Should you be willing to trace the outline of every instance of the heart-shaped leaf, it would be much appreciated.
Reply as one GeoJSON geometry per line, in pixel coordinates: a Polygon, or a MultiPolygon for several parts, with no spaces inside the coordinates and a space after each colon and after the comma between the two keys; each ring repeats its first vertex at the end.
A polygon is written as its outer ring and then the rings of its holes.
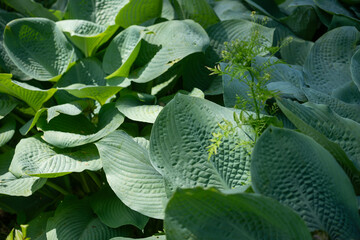
{"type": "Polygon", "coordinates": [[[250,141],[254,137],[253,133],[248,126],[244,126],[243,129],[235,129],[235,133],[224,140],[217,150],[217,154],[208,159],[209,154],[207,148],[212,144],[213,133],[219,132],[218,124],[223,123],[224,119],[235,125],[233,118],[234,112],[209,101],[203,99],[177,94],[173,100],[165,106],[157,118],[152,129],[150,141],[150,146],[151,160],[154,166],[161,174],[164,178],[166,182],[168,190],[172,193],[178,187],[185,188],[189,188],[197,186],[208,187],[216,187],[220,189],[227,189],[239,187],[245,184],[249,176],[250,155],[244,146],[237,146],[238,141],[250,141]]]}
{"type": "Polygon", "coordinates": [[[13,160],[10,166],[10,171],[15,175],[19,177],[21,176],[28,175],[53,178],[65,175],[74,172],[81,172],[85,170],[90,170],[95,171],[100,169],[102,165],[95,145],[87,145],[75,148],[71,148],[61,149],[54,147],[43,141],[39,135],[24,139],[23,139],[17,144],[13,160]]]}
{"type": "Polygon", "coordinates": [[[306,82],[311,88],[325,93],[330,94],[336,89],[347,83],[352,81],[350,71],[350,61],[355,51],[356,45],[360,38],[360,32],[354,27],[347,26],[334,29],[328,32],[318,39],[315,43],[307,57],[304,66],[304,70],[307,75],[306,82]]]}
{"type": "Polygon", "coordinates": [[[252,155],[251,166],[252,186],[255,191],[269,197],[277,199],[281,203],[294,209],[303,219],[311,231],[321,230],[327,232],[332,239],[356,239],[360,234],[360,219],[358,213],[356,197],[350,181],[342,169],[330,153],[311,138],[303,134],[290,130],[270,127],[261,135],[256,144],[252,155]]]}
{"type": "Polygon", "coordinates": [[[110,39],[113,34],[115,33],[119,26],[115,25],[111,25],[107,27],[88,21],[82,20],[64,20],[56,23],[56,24],[74,44],[76,46],[84,53],[86,57],[94,55],[99,47],[110,39]]]}
{"type": "Polygon", "coordinates": [[[128,207],[145,215],[155,218],[163,218],[166,201],[167,201],[165,192],[164,181],[162,177],[154,168],[150,162],[148,149],[139,144],[124,132],[120,131],[116,131],[95,143],[98,148],[107,180],[111,188],[116,194],[128,207]]]}
{"type": "Polygon", "coordinates": [[[101,107],[101,109],[98,117],[99,119],[97,127],[96,127],[83,115],[74,116],[64,115],[60,115],[48,123],[44,120],[38,122],[38,128],[44,132],[43,140],[57,147],[62,148],[80,146],[85,144],[94,142],[109,134],[118,128],[124,122],[124,116],[119,112],[115,106],[115,103],[110,103],[101,107]]]}
{"type": "Polygon", "coordinates": [[[4,46],[10,57],[19,69],[31,77],[42,81],[55,80],[66,71],[69,65],[74,59],[74,50],[73,48],[59,28],[57,28],[55,22],[44,18],[22,18],[11,21],[5,28],[4,37],[4,46]]]}
{"type": "Polygon", "coordinates": [[[167,239],[190,239],[209,240],[222,239],[226,240],[241,239],[295,239],[302,240],[311,238],[310,234],[305,224],[295,212],[274,200],[260,195],[239,193],[234,192],[221,193],[214,189],[204,190],[200,188],[193,189],[177,190],[167,205],[165,219],[165,228],[167,239]]]}

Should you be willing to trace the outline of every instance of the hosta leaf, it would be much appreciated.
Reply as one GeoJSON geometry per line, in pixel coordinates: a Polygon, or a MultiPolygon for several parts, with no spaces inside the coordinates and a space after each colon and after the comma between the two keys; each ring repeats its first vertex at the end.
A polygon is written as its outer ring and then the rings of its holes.
{"type": "Polygon", "coordinates": [[[346,26],[348,27],[343,27],[337,28],[328,32],[318,39],[315,43],[307,57],[304,66],[304,72],[308,75],[306,81],[309,86],[314,89],[329,94],[331,94],[334,89],[338,88],[347,83],[352,81],[350,71],[350,61],[355,51],[356,44],[360,38],[360,34],[356,28],[346,26]]]}
{"type": "Polygon", "coordinates": [[[239,19],[244,18],[244,14],[246,16],[250,16],[251,12],[243,3],[235,0],[226,0],[228,1],[214,2],[214,4],[215,4],[213,8],[215,12],[220,19],[222,21],[234,19],[239,19]]]}
{"type": "Polygon", "coordinates": [[[90,200],[91,207],[96,214],[103,223],[112,228],[115,228],[129,224],[137,227],[142,230],[148,222],[149,218],[131,209],[124,204],[115,194],[110,188],[106,187],[93,195],[90,200]]]}
{"type": "Polygon", "coordinates": [[[29,222],[28,225],[29,225],[27,231],[27,237],[30,237],[31,240],[46,240],[46,227],[48,219],[53,216],[54,213],[52,212],[44,212],[42,213],[34,219],[29,222]]]}
{"type": "Polygon", "coordinates": [[[216,14],[208,2],[209,1],[203,0],[174,0],[172,2],[178,19],[191,19],[198,23],[204,28],[206,28],[220,21],[216,14]]]}
{"type": "Polygon", "coordinates": [[[110,103],[102,106],[98,117],[99,119],[97,127],[90,123],[88,119],[82,115],[75,116],[61,115],[57,117],[48,123],[44,120],[37,123],[40,130],[44,131],[43,139],[47,142],[59,148],[65,148],[79,146],[94,142],[114,131],[123,123],[124,117],[117,109],[114,103],[110,103]]]}
{"type": "Polygon", "coordinates": [[[54,21],[60,20],[56,17],[55,11],[51,12],[50,10],[45,8],[42,4],[37,2],[33,0],[4,0],[5,3],[19,12],[26,16],[35,17],[40,17],[47,18],[54,21]]]}
{"type": "Polygon", "coordinates": [[[121,113],[122,113],[128,118],[132,120],[141,122],[154,123],[158,115],[163,108],[162,106],[156,105],[152,105],[145,102],[140,99],[130,95],[126,95],[128,96],[121,97],[117,100],[116,105],[116,106],[121,113]]]}
{"type": "Polygon", "coordinates": [[[5,27],[4,38],[4,46],[10,57],[19,69],[31,77],[43,81],[54,79],[66,71],[69,65],[73,61],[74,55],[74,50],[71,44],[67,41],[65,36],[52,20],[41,18],[21,18],[11,22],[5,27]]]}
{"type": "Polygon", "coordinates": [[[56,240],[76,240],[99,239],[109,239],[118,236],[130,236],[130,229],[124,228],[110,228],[102,223],[94,214],[86,199],[81,200],[77,200],[73,198],[67,198],[56,209],[54,217],[49,218],[46,228],[46,238],[56,240]]]}
{"type": "Polygon", "coordinates": [[[351,75],[354,82],[356,84],[360,91],[360,56],[360,49],[358,50],[357,50],[353,56],[352,55],[350,66],[351,75]]]}
{"type": "Polygon", "coordinates": [[[64,114],[73,116],[78,115],[87,109],[91,109],[94,105],[93,101],[89,100],[81,100],[77,101],[64,104],[54,106],[47,109],[47,122],[60,115],[60,114],[64,114]]]}
{"type": "Polygon", "coordinates": [[[358,195],[360,192],[360,173],[357,167],[358,163],[353,161],[359,161],[349,154],[348,150],[345,149],[352,148],[351,144],[357,144],[346,138],[346,135],[352,133],[346,132],[346,128],[342,130],[342,124],[347,124],[351,120],[342,119],[338,116],[330,111],[327,107],[323,105],[319,108],[315,107],[315,104],[307,105],[313,107],[309,108],[287,101],[277,101],[278,104],[281,110],[292,123],[303,132],[313,138],[331,153],[343,168],[348,175],[353,184],[355,190],[358,195]],[[345,136],[341,135],[338,142],[337,139],[334,143],[333,138],[341,134],[345,134],[345,136]],[[332,135],[333,129],[338,129],[335,132],[334,137],[328,137],[332,135]],[[337,124],[333,125],[337,121],[339,121],[341,127],[336,127],[337,124]],[[327,120],[331,123],[328,125],[327,120]],[[322,126],[319,129],[318,126],[322,126]],[[345,141],[341,140],[344,138],[345,141]]]}
{"type": "Polygon", "coordinates": [[[246,0],[244,1],[257,10],[265,14],[266,15],[276,19],[277,18],[281,18],[285,16],[285,14],[281,12],[274,0],[269,0],[265,1],[259,0],[246,0]]]}
{"type": "Polygon", "coordinates": [[[161,12],[162,2],[161,0],[148,1],[142,0],[111,0],[113,1],[100,0],[88,1],[84,2],[76,0],[69,0],[67,11],[65,17],[68,19],[81,19],[91,21],[101,25],[114,25],[115,23],[120,26],[125,28],[131,25],[139,24],[144,22],[147,20],[160,16],[161,12]]]}
{"type": "Polygon", "coordinates": [[[54,147],[43,141],[39,135],[24,139],[21,140],[16,147],[13,160],[10,166],[10,170],[14,175],[19,176],[30,175],[44,177],[56,177],[68,174],[72,172],[81,172],[85,170],[91,170],[95,171],[100,169],[102,167],[96,147],[93,145],[87,145],[75,148],[71,148],[61,149],[54,147]]]}
{"type": "MultiPolygon", "coordinates": [[[[8,72],[12,74],[18,79],[28,80],[30,78],[29,77],[16,67],[16,66],[10,58],[7,53],[3,45],[3,34],[0,34],[0,69],[4,72],[8,72]]],[[[0,10],[0,33],[3,33],[8,22],[10,22],[10,21],[21,17],[21,15],[14,12],[7,12],[1,9],[0,10]]]]}
{"type": "Polygon", "coordinates": [[[0,93],[0,120],[6,116],[9,113],[16,107],[18,103],[13,99],[8,96],[8,95],[0,93]]]}
{"type": "Polygon", "coordinates": [[[62,88],[58,88],[65,91],[76,97],[81,98],[88,98],[93,99],[97,101],[102,105],[104,105],[109,98],[114,95],[122,89],[123,89],[123,87],[117,86],[90,86],[82,84],[75,84],[62,88]]]}
{"type": "Polygon", "coordinates": [[[172,192],[178,187],[187,188],[198,186],[207,187],[216,187],[220,189],[226,189],[239,187],[248,179],[249,161],[250,155],[244,147],[236,147],[239,140],[244,141],[249,141],[253,134],[248,127],[244,126],[243,129],[236,129],[234,134],[225,139],[221,144],[217,150],[217,154],[208,159],[208,154],[207,147],[213,143],[209,140],[213,138],[212,133],[220,131],[218,124],[225,119],[233,123],[233,111],[227,109],[209,101],[203,99],[177,94],[173,100],[165,106],[157,118],[152,129],[150,144],[151,161],[154,166],[161,174],[165,180],[169,191],[172,192]]]}
{"type": "Polygon", "coordinates": [[[163,177],[156,171],[150,162],[148,150],[134,141],[132,138],[122,131],[116,131],[102,139],[96,143],[101,157],[104,171],[109,185],[116,194],[127,206],[136,211],[150,217],[157,218],[163,218],[166,201],[166,197],[163,177]]]}
{"type": "MultiPolygon", "coordinates": [[[[164,235],[158,235],[160,236],[155,236],[144,238],[136,238],[139,240],[166,240],[166,236],[164,235]]],[[[109,240],[130,240],[134,238],[132,238],[120,237],[116,237],[109,240]]]]}
{"type": "Polygon", "coordinates": [[[344,102],[351,104],[360,104],[360,91],[357,86],[353,81],[352,81],[345,84],[337,89],[333,91],[332,96],[344,102]]]}
{"type": "Polygon", "coordinates": [[[357,209],[357,202],[355,194],[350,181],[346,175],[330,153],[315,141],[309,137],[291,130],[270,127],[260,137],[255,146],[252,156],[251,169],[252,183],[255,191],[269,197],[277,199],[281,203],[294,209],[303,219],[311,231],[320,230],[327,232],[332,239],[356,239],[360,234],[360,220],[357,209]]]}
{"type": "Polygon", "coordinates": [[[306,57],[307,57],[314,43],[310,41],[306,41],[302,39],[297,38],[293,38],[293,39],[289,44],[284,46],[280,49],[281,56],[288,64],[304,65],[306,57]]]}
{"type": "Polygon", "coordinates": [[[41,179],[37,177],[23,176],[16,177],[13,173],[8,171],[11,162],[13,158],[14,152],[12,151],[8,151],[5,153],[0,155],[0,167],[1,165],[0,172],[0,194],[15,196],[29,196],[31,195],[45,184],[46,179],[41,179]]]}
{"type": "Polygon", "coordinates": [[[318,7],[326,12],[327,12],[334,15],[342,15],[347,16],[353,18],[355,18],[355,16],[340,3],[339,0],[314,0],[314,2],[316,5],[318,7]]]}
{"type": "Polygon", "coordinates": [[[161,13],[161,18],[164,18],[170,20],[174,20],[175,18],[175,11],[173,7],[170,2],[172,0],[163,0],[162,12],[161,13]]]}
{"type": "Polygon", "coordinates": [[[209,240],[222,239],[226,240],[241,239],[297,239],[301,240],[306,239],[311,239],[310,233],[301,218],[290,209],[280,204],[274,200],[260,195],[231,192],[227,193],[221,193],[214,189],[204,190],[200,188],[193,189],[177,190],[167,205],[165,219],[165,227],[166,235],[168,240],[177,239],[198,239],[209,240]]]}
{"type": "Polygon", "coordinates": [[[93,56],[99,47],[110,39],[113,34],[115,33],[119,26],[115,25],[111,25],[107,27],[89,21],[81,20],[64,20],[56,23],[56,24],[74,44],[76,46],[84,53],[86,57],[93,56]]]}
{"type": "Polygon", "coordinates": [[[11,140],[11,139],[15,133],[16,124],[15,119],[14,120],[11,116],[10,118],[7,118],[0,120],[0,147],[1,147],[11,140]]]}
{"type": "Polygon", "coordinates": [[[31,119],[20,128],[19,130],[22,135],[26,135],[36,124],[37,122],[45,111],[47,110],[46,108],[42,108],[37,111],[32,119],[31,119]]]}
{"type": "Polygon", "coordinates": [[[135,63],[140,67],[131,72],[128,78],[130,80],[139,83],[144,83],[150,81],[164,73],[171,67],[189,55],[198,52],[204,52],[209,43],[209,39],[204,29],[198,24],[191,20],[183,20],[181,21],[175,20],[173,21],[169,21],[153,25],[147,28],[148,32],[144,37],[144,41],[141,45],[140,51],[135,63]]]}
{"type": "Polygon", "coordinates": [[[8,94],[24,101],[25,102],[36,111],[40,109],[43,104],[53,96],[57,89],[52,88],[47,90],[43,90],[35,87],[23,82],[19,82],[11,79],[11,74],[0,74],[0,92],[8,94]]]}
{"type": "Polygon", "coordinates": [[[111,74],[106,78],[111,78],[116,76],[123,77],[127,77],[129,73],[131,67],[137,56],[140,49],[144,28],[139,26],[131,26],[118,34],[111,42],[106,50],[103,61],[103,67],[105,72],[111,74]]]}
{"type": "Polygon", "coordinates": [[[309,88],[304,88],[303,90],[307,97],[309,101],[318,104],[324,104],[329,106],[331,110],[332,110],[342,117],[351,119],[359,123],[360,123],[360,114],[359,116],[360,109],[360,105],[355,103],[347,103],[336,98],[309,88]]]}

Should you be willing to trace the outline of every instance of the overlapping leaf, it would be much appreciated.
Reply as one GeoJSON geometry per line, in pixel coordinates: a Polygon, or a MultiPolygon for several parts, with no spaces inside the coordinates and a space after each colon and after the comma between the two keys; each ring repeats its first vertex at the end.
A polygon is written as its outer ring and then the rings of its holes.
{"type": "Polygon", "coordinates": [[[235,133],[223,142],[218,149],[218,153],[209,160],[207,148],[211,143],[212,133],[217,131],[218,124],[225,119],[231,122],[233,121],[233,112],[230,110],[203,99],[178,94],[171,102],[166,105],[157,118],[152,129],[150,141],[150,150],[152,163],[165,179],[168,189],[171,193],[178,187],[186,188],[198,186],[207,187],[216,187],[222,189],[235,188],[240,186],[245,182],[249,175],[249,153],[242,147],[236,147],[238,140],[248,141],[254,134],[246,127],[240,130],[238,128],[235,133]]]}
{"type": "Polygon", "coordinates": [[[13,99],[7,95],[5,94],[0,93],[0,121],[3,118],[15,108],[18,103],[13,99]]]}
{"type": "Polygon", "coordinates": [[[309,137],[291,130],[270,127],[262,135],[256,143],[252,157],[251,168],[252,184],[255,191],[269,197],[277,199],[281,203],[294,209],[303,219],[311,231],[321,230],[327,232],[332,239],[356,239],[360,234],[360,219],[358,213],[356,197],[350,181],[333,156],[320,145],[309,137]]]}
{"type": "Polygon", "coordinates": [[[205,190],[198,188],[193,189],[177,190],[166,207],[165,224],[166,235],[168,240],[177,239],[197,239],[209,240],[222,239],[226,240],[239,239],[297,239],[301,240],[306,239],[311,239],[310,234],[305,224],[296,213],[272,199],[263,196],[233,192],[221,193],[213,189],[205,190]]]}
{"type": "Polygon", "coordinates": [[[11,139],[15,133],[16,124],[15,119],[11,118],[7,118],[0,120],[0,147],[1,147],[11,140],[11,139]]]}
{"type": "Polygon", "coordinates": [[[101,157],[104,171],[109,185],[119,198],[129,207],[147,216],[155,218],[163,218],[165,205],[167,200],[166,197],[163,177],[156,171],[150,162],[148,149],[137,143],[132,138],[122,131],[116,131],[96,143],[101,157]]]}
{"type": "Polygon", "coordinates": [[[72,46],[61,31],[53,21],[43,18],[21,18],[11,22],[5,27],[4,38],[4,46],[10,57],[18,68],[29,76],[38,80],[45,81],[58,78],[63,73],[66,71],[69,65],[74,59],[74,50],[72,46]]]}

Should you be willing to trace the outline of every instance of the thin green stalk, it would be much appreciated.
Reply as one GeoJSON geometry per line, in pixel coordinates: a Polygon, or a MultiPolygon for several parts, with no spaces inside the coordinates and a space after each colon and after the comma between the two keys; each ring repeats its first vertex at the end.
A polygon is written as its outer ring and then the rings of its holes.
{"type": "Polygon", "coordinates": [[[49,192],[43,189],[39,189],[38,192],[43,195],[49,198],[54,199],[57,197],[58,196],[56,196],[49,192]]]}
{"type": "Polygon", "coordinates": [[[63,194],[64,195],[70,195],[70,193],[58,185],[52,182],[49,181],[49,179],[46,183],[46,185],[63,194]]]}
{"type": "Polygon", "coordinates": [[[80,177],[82,186],[84,191],[86,192],[84,193],[89,193],[91,192],[89,187],[86,181],[84,173],[80,173],[80,177]]]}
{"type": "Polygon", "coordinates": [[[249,73],[251,77],[251,82],[250,86],[252,97],[254,104],[256,116],[257,120],[260,120],[260,110],[258,104],[256,95],[254,89],[255,80],[253,75],[250,70],[249,73]]]}
{"type": "Polygon", "coordinates": [[[101,181],[95,173],[91,171],[87,171],[88,174],[100,189],[102,187],[102,183],[101,181]]]}

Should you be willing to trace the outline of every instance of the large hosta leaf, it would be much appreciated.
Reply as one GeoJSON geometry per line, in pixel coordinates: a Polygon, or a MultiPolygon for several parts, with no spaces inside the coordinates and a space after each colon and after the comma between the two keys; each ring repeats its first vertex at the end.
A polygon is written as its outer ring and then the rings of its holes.
{"type": "Polygon", "coordinates": [[[5,153],[0,155],[0,194],[15,196],[29,196],[31,195],[45,184],[46,179],[41,179],[37,177],[23,176],[16,177],[14,174],[8,171],[10,165],[13,158],[14,152],[12,151],[8,151],[5,153]]]}
{"type": "Polygon", "coordinates": [[[116,228],[122,226],[130,224],[135,226],[142,230],[148,222],[149,218],[131,209],[124,204],[115,194],[109,187],[107,187],[102,189],[93,195],[90,200],[90,203],[93,210],[103,223],[112,228],[116,228]]]}
{"type": "Polygon", "coordinates": [[[109,239],[118,236],[130,236],[130,230],[126,228],[111,228],[102,223],[98,217],[93,212],[87,200],[88,199],[79,200],[72,198],[67,198],[59,205],[55,212],[55,215],[48,220],[46,228],[46,238],[56,240],[76,240],[99,239],[109,239]]]}
{"type": "Polygon", "coordinates": [[[210,5],[207,0],[174,0],[176,1],[172,1],[174,6],[176,15],[180,19],[192,19],[197,22],[204,28],[206,28],[220,21],[219,19],[210,5]]]}
{"type": "Polygon", "coordinates": [[[129,80],[140,83],[144,83],[150,81],[164,73],[175,64],[187,56],[197,52],[204,52],[209,43],[209,39],[204,29],[198,24],[191,20],[183,20],[181,21],[175,20],[173,21],[169,21],[153,25],[147,28],[148,32],[144,37],[144,41],[141,45],[140,51],[135,63],[140,67],[131,72],[128,78],[129,80]]]}
{"type": "Polygon", "coordinates": [[[80,172],[86,170],[91,170],[95,171],[100,169],[102,166],[97,149],[94,145],[87,145],[75,148],[60,149],[47,144],[38,134],[37,136],[24,139],[21,140],[16,147],[14,156],[10,168],[11,172],[18,177],[26,175],[30,175],[44,177],[56,177],[71,173],[72,172],[80,172]]]}
{"type": "Polygon", "coordinates": [[[28,225],[29,225],[27,229],[27,237],[30,237],[31,240],[46,240],[46,227],[48,219],[53,216],[54,212],[44,212],[42,213],[34,219],[29,222],[28,225]]]}
{"type": "Polygon", "coordinates": [[[306,239],[311,239],[310,233],[301,218],[290,209],[269,198],[253,194],[236,193],[236,191],[227,193],[220,193],[214,189],[204,190],[200,188],[191,189],[178,190],[170,200],[166,208],[165,223],[166,236],[168,240],[183,239],[213,240],[218,239],[230,240],[237,239],[280,239],[297,239],[301,240],[306,239]]]}
{"type": "Polygon", "coordinates": [[[113,1],[102,0],[86,1],[70,0],[67,9],[66,18],[71,19],[81,19],[91,21],[101,25],[114,25],[115,23],[125,28],[131,25],[139,24],[144,22],[147,20],[160,16],[161,12],[162,2],[161,0],[148,1],[144,0],[111,0],[113,1]]]}
{"type": "Polygon", "coordinates": [[[340,0],[314,0],[314,3],[321,9],[331,14],[336,15],[341,15],[346,16],[351,18],[355,18],[354,14],[343,6],[339,1],[340,0]]]}
{"type": "Polygon", "coordinates": [[[102,139],[96,143],[101,157],[105,174],[109,185],[119,198],[129,207],[145,215],[155,218],[163,218],[166,201],[166,197],[163,177],[154,169],[150,162],[148,150],[144,147],[136,142],[124,132],[120,131],[116,131],[102,139]]]}
{"type": "Polygon", "coordinates": [[[311,231],[321,230],[327,232],[332,239],[357,239],[360,235],[360,219],[358,213],[356,197],[350,181],[344,172],[330,153],[308,136],[290,130],[271,127],[265,131],[256,143],[252,157],[251,168],[251,172],[253,187],[255,191],[270,197],[277,199],[281,203],[294,209],[304,220],[311,231]]]}
{"type": "Polygon", "coordinates": [[[119,26],[113,25],[106,27],[89,21],[81,20],[64,20],[56,23],[56,24],[74,44],[76,46],[84,53],[86,57],[94,55],[98,48],[103,44],[109,40],[114,33],[115,33],[119,26]]]}
{"type": "Polygon", "coordinates": [[[67,41],[65,36],[52,20],[41,18],[21,18],[11,22],[5,27],[4,38],[4,46],[10,57],[19,69],[31,77],[43,81],[47,81],[55,78],[66,71],[69,65],[73,60],[74,54],[74,50],[71,44],[67,41]]]}
{"type": "Polygon", "coordinates": [[[152,163],[163,176],[170,191],[174,191],[177,187],[188,188],[197,186],[208,187],[216,187],[222,189],[235,188],[241,186],[246,181],[249,176],[250,154],[242,147],[236,147],[239,140],[248,141],[253,135],[248,127],[240,130],[236,129],[235,133],[224,140],[218,149],[218,153],[209,160],[207,148],[211,143],[212,133],[219,131],[218,124],[225,119],[233,123],[233,111],[206,100],[179,94],[170,102],[166,105],[159,115],[155,122],[151,133],[150,150],[152,163]]]}
{"type": "Polygon", "coordinates": [[[11,74],[0,74],[0,92],[8,94],[24,101],[25,102],[36,111],[40,109],[43,104],[53,96],[57,89],[53,88],[47,90],[43,90],[30,85],[26,83],[13,80],[11,80],[11,74]]]}
{"type": "Polygon", "coordinates": [[[96,141],[117,129],[124,121],[124,117],[117,109],[114,103],[110,103],[103,106],[102,107],[99,114],[99,121],[96,128],[84,115],[73,116],[63,115],[58,116],[48,123],[44,119],[38,122],[38,126],[44,133],[43,139],[47,142],[57,147],[62,148],[73,147],[82,145],[96,141]]]}
{"type": "Polygon", "coordinates": [[[131,67],[137,56],[139,52],[143,35],[144,28],[139,26],[131,26],[120,33],[113,39],[106,50],[103,61],[103,67],[105,72],[111,74],[106,78],[111,78],[116,76],[123,77],[127,77],[129,73],[131,67]]]}
{"type": "Polygon", "coordinates": [[[331,94],[335,89],[340,87],[347,83],[352,81],[350,71],[350,61],[355,51],[356,45],[360,38],[360,33],[356,28],[347,26],[348,27],[342,27],[329,31],[316,41],[306,59],[304,66],[304,70],[307,75],[306,81],[309,86],[314,89],[329,94],[331,94]]]}
{"type": "Polygon", "coordinates": [[[287,63],[292,64],[300,65],[302,66],[305,62],[305,60],[309,53],[314,43],[310,41],[306,41],[302,39],[297,38],[293,38],[293,40],[287,45],[283,46],[280,50],[281,56],[287,63]]]}
{"type": "Polygon", "coordinates": [[[355,83],[359,89],[360,92],[360,49],[358,50],[357,50],[353,56],[352,55],[350,69],[352,78],[355,83]]]}

